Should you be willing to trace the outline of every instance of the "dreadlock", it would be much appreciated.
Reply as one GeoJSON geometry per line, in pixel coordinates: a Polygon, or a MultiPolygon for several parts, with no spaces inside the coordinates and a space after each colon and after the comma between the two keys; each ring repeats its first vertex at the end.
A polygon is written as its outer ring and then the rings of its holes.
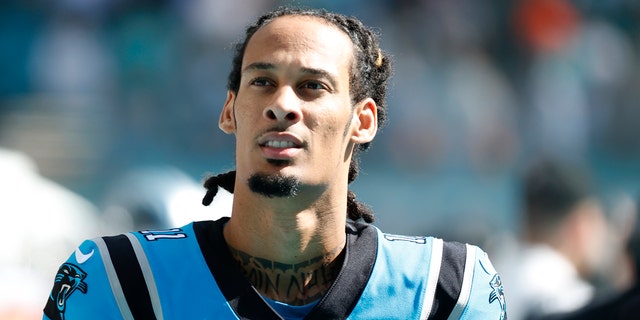
{"type": "Polygon", "coordinates": [[[234,191],[234,187],[236,175],[236,170],[231,171],[213,176],[211,176],[204,181],[204,186],[207,190],[206,194],[202,200],[202,205],[208,206],[213,200],[218,190],[218,186],[223,188],[231,193],[235,192],[234,191]]]}
{"type": "MultiPolygon", "coordinates": [[[[247,28],[244,41],[236,43],[232,65],[232,69],[228,76],[227,89],[234,92],[238,92],[240,85],[242,64],[245,50],[250,39],[260,28],[279,17],[290,15],[310,16],[319,18],[345,32],[350,38],[354,47],[354,62],[351,67],[350,78],[350,90],[352,105],[370,96],[377,103],[377,117],[379,129],[385,124],[387,117],[386,94],[388,80],[391,74],[391,61],[389,56],[380,49],[377,34],[362,24],[358,19],[320,9],[281,8],[262,15],[255,23],[247,28]]],[[[217,192],[219,186],[233,193],[235,178],[235,170],[206,178],[204,185],[208,192],[203,199],[203,205],[209,205],[217,192]]],[[[354,193],[349,190],[347,196],[347,214],[350,219],[355,220],[362,219],[367,222],[374,222],[374,216],[372,210],[367,206],[357,201],[354,193]]],[[[367,150],[370,146],[370,142],[357,145],[352,158],[349,170],[348,183],[354,182],[359,172],[359,165],[358,152],[367,150]]]]}

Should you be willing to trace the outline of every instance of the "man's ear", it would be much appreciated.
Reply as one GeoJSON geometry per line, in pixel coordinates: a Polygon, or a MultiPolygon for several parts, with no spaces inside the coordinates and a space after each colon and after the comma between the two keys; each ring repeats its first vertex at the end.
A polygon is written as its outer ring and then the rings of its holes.
{"type": "Polygon", "coordinates": [[[220,116],[219,123],[219,128],[224,132],[228,134],[235,133],[236,127],[234,108],[235,102],[235,97],[236,97],[235,93],[229,90],[227,93],[227,98],[220,116]]]}
{"type": "Polygon", "coordinates": [[[354,142],[358,144],[363,144],[372,141],[376,134],[378,126],[377,115],[377,105],[373,99],[367,98],[358,103],[354,111],[353,120],[354,124],[352,129],[353,133],[351,139],[354,142]]]}

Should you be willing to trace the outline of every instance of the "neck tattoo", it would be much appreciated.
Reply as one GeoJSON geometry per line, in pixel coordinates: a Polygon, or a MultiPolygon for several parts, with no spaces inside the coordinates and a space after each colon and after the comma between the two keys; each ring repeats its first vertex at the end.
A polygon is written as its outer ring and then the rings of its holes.
{"type": "Polygon", "coordinates": [[[268,298],[293,305],[304,305],[321,298],[329,289],[340,270],[344,257],[344,243],[327,254],[294,264],[283,263],[250,255],[244,252],[228,246],[233,257],[239,264],[244,275],[259,292],[268,298]]]}

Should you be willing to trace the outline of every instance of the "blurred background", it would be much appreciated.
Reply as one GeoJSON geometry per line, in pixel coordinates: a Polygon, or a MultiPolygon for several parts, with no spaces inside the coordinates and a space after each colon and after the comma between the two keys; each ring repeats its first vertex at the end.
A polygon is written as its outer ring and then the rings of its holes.
{"type": "MultiPolygon", "coordinates": [[[[351,188],[376,211],[377,225],[390,233],[427,234],[482,245],[490,253],[499,252],[521,233],[521,175],[532,160],[548,156],[589,168],[608,217],[613,221],[620,200],[635,196],[640,190],[640,2],[635,1],[559,0],[490,1],[468,0],[360,0],[344,1],[316,0],[295,3],[354,15],[379,32],[383,47],[394,57],[395,71],[388,97],[390,119],[366,154],[362,154],[362,172],[351,188]]],[[[1,278],[12,279],[26,266],[47,277],[47,289],[59,265],[84,238],[142,228],[162,228],[197,219],[212,219],[229,212],[228,195],[222,195],[217,206],[202,208],[200,183],[206,174],[233,169],[234,139],[219,130],[216,123],[226,96],[226,77],[230,69],[232,46],[244,34],[244,27],[265,11],[290,1],[144,0],[5,0],[0,3],[0,151],[0,191],[0,216],[4,228],[13,230],[2,237],[1,278]]],[[[3,290],[3,297],[19,295],[3,290]]]]}

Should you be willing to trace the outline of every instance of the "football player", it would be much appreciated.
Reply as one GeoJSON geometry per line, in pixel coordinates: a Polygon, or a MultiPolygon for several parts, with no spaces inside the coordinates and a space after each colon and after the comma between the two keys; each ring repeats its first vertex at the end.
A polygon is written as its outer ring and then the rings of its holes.
{"type": "Polygon", "coordinates": [[[236,139],[236,170],[211,177],[204,183],[208,191],[203,201],[205,205],[211,202],[220,186],[234,194],[231,217],[212,221],[202,221],[167,230],[149,230],[93,239],[83,243],[60,269],[45,309],[45,318],[58,319],[348,319],[504,319],[506,309],[501,280],[485,253],[476,246],[444,241],[433,237],[414,237],[385,234],[371,224],[374,216],[370,209],[357,201],[348,186],[358,175],[358,152],[366,150],[386,118],[385,94],[391,70],[390,57],[380,49],[376,34],[355,18],[320,10],[290,9],[284,8],[267,13],[246,29],[245,40],[237,44],[228,81],[228,93],[219,120],[219,128],[236,139]]]}

